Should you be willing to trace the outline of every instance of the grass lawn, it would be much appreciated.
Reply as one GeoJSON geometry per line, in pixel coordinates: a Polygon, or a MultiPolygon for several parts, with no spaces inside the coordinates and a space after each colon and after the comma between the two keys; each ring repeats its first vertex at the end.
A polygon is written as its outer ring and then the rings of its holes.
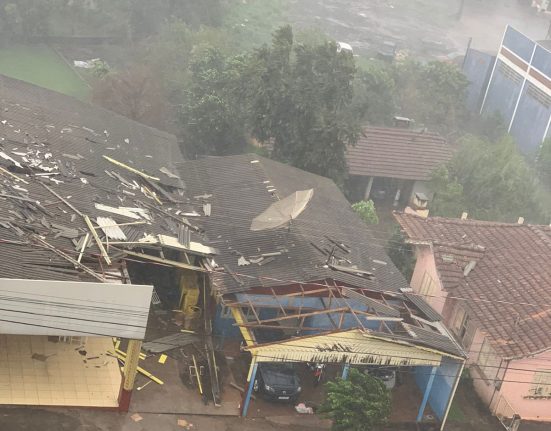
{"type": "Polygon", "coordinates": [[[0,46],[0,74],[26,81],[49,89],[85,100],[88,96],[89,88],[63,60],[53,49],[45,45],[28,45],[12,44],[10,45],[0,46]]]}

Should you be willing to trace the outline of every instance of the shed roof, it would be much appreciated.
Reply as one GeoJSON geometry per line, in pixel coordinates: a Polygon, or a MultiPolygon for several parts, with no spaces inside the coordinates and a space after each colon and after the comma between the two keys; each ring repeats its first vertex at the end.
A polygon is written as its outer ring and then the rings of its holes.
{"type": "Polygon", "coordinates": [[[395,217],[412,243],[432,244],[437,270],[444,287],[451,297],[464,299],[470,316],[487,335],[494,348],[505,357],[522,357],[551,348],[551,259],[551,227],[431,217],[426,219],[411,214],[395,213],[395,217]]]}
{"type": "Polygon", "coordinates": [[[447,143],[445,139],[438,134],[423,130],[419,131],[411,129],[395,128],[367,127],[356,144],[347,149],[346,158],[350,175],[383,177],[425,181],[430,179],[431,173],[436,167],[449,161],[452,156],[452,149],[447,143]]]}

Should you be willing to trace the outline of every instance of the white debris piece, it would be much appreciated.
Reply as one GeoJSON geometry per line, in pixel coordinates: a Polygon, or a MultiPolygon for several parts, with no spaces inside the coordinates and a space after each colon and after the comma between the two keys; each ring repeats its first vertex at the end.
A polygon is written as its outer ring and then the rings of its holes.
{"type": "Polygon", "coordinates": [[[22,168],[21,164],[11,157],[5,153],[1,151],[0,152],[0,157],[1,157],[6,160],[10,161],[16,165],[14,166],[18,166],[16,167],[22,168]]]}
{"type": "Polygon", "coordinates": [[[84,184],[88,184],[88,180],[85,178],[80,178],[80,181],[84,184]]]}
{"type": "Polygon", "coordinates": [[[169,170],[165,167],[161,167],[159,170],[160,172],[165,174],[166,175],[171,178],[180,179],[180,177],[169,170]]]}
{"type": "Polygon", "coordinates": [[[244,256],[240,256],[238,260],[238,266],[245,266],[250,265],[250,263],[244,256]]]}
{"type": "Polygon", "coordinates": [[[96,202],[95,208],[102,211],[110,212],[116,214],[125,216],[134,219],[138,220],[145,219],[149,221],[151,220],[149,213],[145,210],[141,208],[118,207],[114,207],[97,203],[96,202]]]}
{"type": "Polygon", "coordinates": [[[98,225],[109,239],[126,241],[127,237],[122,230],[117,224],[115,220],[109,217],[97,217],[96,221],[98,225]]]}
{"type": "Polygon", "coordinates": [[[129,144],[130,142],[129,138],[125,138],[124,141],[126,144],[129,144]]]}
{"type": "Polygon", "coordinates": [[[206,203],[204,204],[203,205],[203,211],[206,217],[211,215],[211,205],[210,203],[206,203]]]}

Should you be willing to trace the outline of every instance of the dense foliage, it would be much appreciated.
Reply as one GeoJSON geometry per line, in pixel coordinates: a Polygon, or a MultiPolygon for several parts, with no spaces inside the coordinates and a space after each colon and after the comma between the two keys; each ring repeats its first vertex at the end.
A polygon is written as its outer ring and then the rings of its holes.
{"type": "Polygon", "coordinates": [[[374,204],[375,203],[371,200],[366,201],[365,200],[352,204],[352,208],[361,218],[366,224],[378,224],[379,221],[374,204]]]}
{"type": "Polygon", "coordinates": [[[333,420],[333,429],[337,431],[370,431],[385,423],[390,415],[391,407],[391,399],[390,392],[381,380],[368,374],[352,368],[347,380],[338,380],[326,383],[327,391],[327,396],[319,411],[327,417],[333,420]]]}
{"type": "Polygon", "coordinates": [[[435,194],[431,212],[435,215],[459,217],[463,211],[467,211],[471,217],[476,219],[515,222],[521,216],[533,223],[548,223],[549,219],[541,203],[538,193],[539,185],[535,173],[526,160],[519,153],[511,137],[505,136],[495,141],[473,136],[467,136],[460,140],[458,150],[447,167],[438,169],[433,175],[431,186],[435,194]]]}

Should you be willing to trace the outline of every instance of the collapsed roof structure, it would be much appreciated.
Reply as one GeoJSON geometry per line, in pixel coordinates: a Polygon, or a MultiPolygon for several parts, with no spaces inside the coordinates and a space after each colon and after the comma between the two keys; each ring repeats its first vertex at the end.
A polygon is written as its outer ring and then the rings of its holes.
{"type": "MultiPolygon", "coordinates": [[[[123,256],[143,259],[143,250],[149,250],[155,257],[163,247],[196,256],[204,256],[214,251],[202,245],[200,231],[185,218],[191,198],[184,197],[184,184],[174,172],[173,162],[182,159],[174,136],[135,122],[124,117],[66,96],[0,75],[0,234],[1,246],[0,273],[5,277],[62,280],[104,280],[124,277],[116,268],[121,268],[123,256]]],[[[178,267],[201,270],[193,257],[178,263],[178,267]]]]}

